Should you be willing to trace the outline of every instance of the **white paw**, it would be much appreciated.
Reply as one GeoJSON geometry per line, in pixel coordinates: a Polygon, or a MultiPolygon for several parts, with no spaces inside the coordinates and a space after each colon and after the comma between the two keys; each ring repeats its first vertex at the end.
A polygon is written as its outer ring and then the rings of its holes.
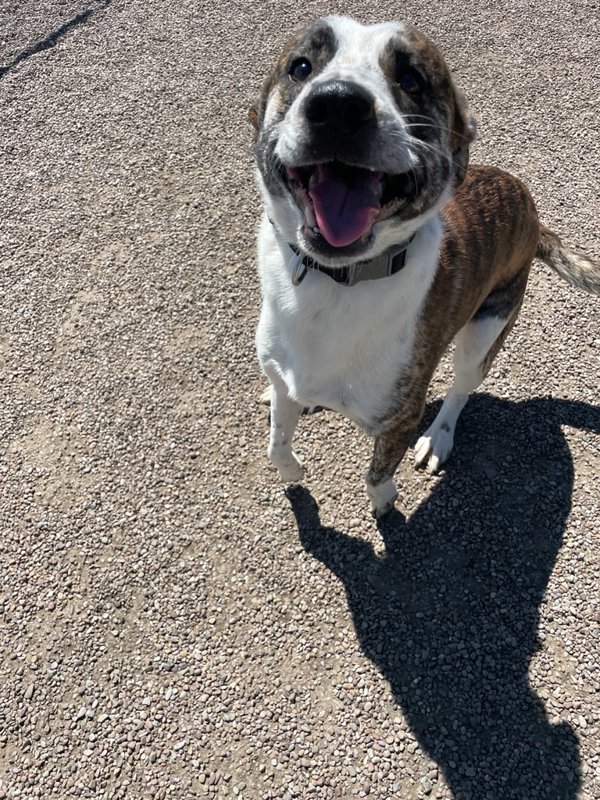
{"type": "Polygon", "coordinates": [[[398,493],[394,481],[391,479],[377,486],[371,485],[367,479],[366,484],[367,492],[371,501],[372,511],[374,518],[379,519],[383,517],[393,509],[395,502],[398,497],[398,493]]]}
{"type": "Polygon", "coordinates": [[[305,469],[302,463],[296,454],[292,451],[289,457],[288,457],[283,461],[274,462],[278,469],[280,478],[282,482],[290,483],[300,482],[305,474],[305,469]]]}
{"type": "Polygon", "coordinates": [[[415,466],[426,466],[429,473],[435,473],[439,468],[448,458],[452,450],[453,445],[454,433],[453,429],[445,422],[436,425],[435,422],[416,443],[414,451],[414,458],[415,466]]]}

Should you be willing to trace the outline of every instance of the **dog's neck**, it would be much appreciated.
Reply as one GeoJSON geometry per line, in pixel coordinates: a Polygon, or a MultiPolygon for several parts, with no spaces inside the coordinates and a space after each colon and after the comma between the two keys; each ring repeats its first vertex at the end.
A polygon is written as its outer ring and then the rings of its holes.
{"type": "Polygon", "coordinates": [[[301,252],[295,245],[289,244],[290,248],[295,255],[295,259],[292,274],[292,282],[296,287],[303,281],[310,269],[323,273],[339,284],[350,287],[360,282],[385,278],[394,275],[404,267],[408,249],[416,235],[416,231],[408,239],[393,246],[374,258],[341,267],[329,267],[319,263],[309,256],[301,252]]]}

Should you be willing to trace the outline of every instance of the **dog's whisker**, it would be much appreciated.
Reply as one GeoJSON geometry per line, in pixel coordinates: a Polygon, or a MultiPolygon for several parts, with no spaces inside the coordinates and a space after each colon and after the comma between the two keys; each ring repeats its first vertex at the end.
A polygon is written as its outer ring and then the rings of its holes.
{"type": "Polygon", "coordinates": [[[431,143],[425,142],[421,140],[411,136],[411,144],[421,147],[425,148],[439,155],[443,158],[453,161],[451,154],[442,150],[431,143]]]}
{"type": "Polygon", "coordinates": [[[405,123],[405,128],[428,128],[448,133],[450,130],[449,128],[427,123],[416,122],[412,123],[405,123]]]}
{"type": "MultiPolygon", "coordinates": [[[[437,147],[432,143],[424,141],[414,136],[409,136],[409,145],[415,148],[415,149],[422,148],[438,155],[450,164],[454,166],[459,166],[459,162],[455,160],[452,154],[437,147]]],[[[405,143],[406,143],[406,137],[400,133],[390,132],[390,137],[398,139],[405,143]]]]}
{"type": "MultiPolygon", "coordinates": [[[[450,155],[430,142],[427,142],[414,136],[409,134],[409,141],[410,145],[416,145],[426,147],[443,156],[450,155]]],[[[388,136],[406,142],[406,138],[405,134],[398,132],[390,131],[388,136]]],[[[420,127],[419,125],[414,127],[420,127]]]]}
{"type": "Polygon", "coordinates": [[[409,115],[405,118],[408,124],[423,126],[428,125],[437,129],[447,132],[451,132],[451,128],[447,126],[435,122],[431,118],[424,115],[409,115]],[[424,122],[416,122],[416,120],[424,120],[424,122]]]}

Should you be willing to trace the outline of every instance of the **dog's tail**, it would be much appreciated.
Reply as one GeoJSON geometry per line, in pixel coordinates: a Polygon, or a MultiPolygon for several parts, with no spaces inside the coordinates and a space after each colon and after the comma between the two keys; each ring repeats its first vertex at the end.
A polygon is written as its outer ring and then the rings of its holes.
{"type": "Polygon", "coordinates": [[[557,235],[542,225],[540,232],[540,238],[536,256],[554,270],[559,276],[572,285],[588,292],[600,295],[600,264],[581,254],[565,246],[557,235]]]}

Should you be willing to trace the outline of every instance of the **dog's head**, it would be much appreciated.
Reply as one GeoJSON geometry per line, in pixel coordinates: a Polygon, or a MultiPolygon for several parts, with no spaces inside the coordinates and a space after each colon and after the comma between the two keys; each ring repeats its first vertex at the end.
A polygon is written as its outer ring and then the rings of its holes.
{"type": "Polygon", "coordinates": [[[287,240],[324,264],[341,265],[374,256],[413,233],[438,207],[466,172],[469,144],[474,136],[474,126],[439,50],[412,26],[400,23],[385,23],[367,27],[344,17],[323,17],[288,43],[248,117],[256,129],[255,151],[261,186],[270,218],[287,240]]]}

